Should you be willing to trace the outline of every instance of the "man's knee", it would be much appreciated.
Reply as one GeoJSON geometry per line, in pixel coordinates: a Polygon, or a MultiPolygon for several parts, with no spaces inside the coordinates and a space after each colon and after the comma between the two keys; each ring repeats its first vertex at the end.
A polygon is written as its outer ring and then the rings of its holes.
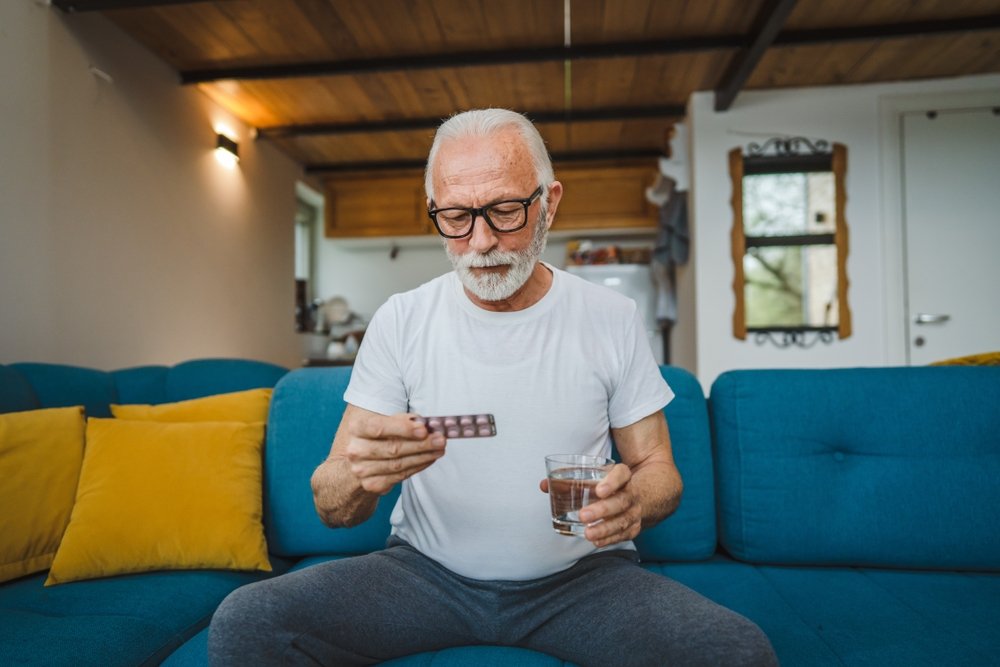
{"type": "Polygon", "coordinates": [[[248,585],[237,589],[229,594],[217,608],[211,620],[208,639],[210,660],[212,665],[238,664],[239,656],[259,654],[257,643],[264,642],[273,636],[273,631],[266,627],[272,618],[272,614],[267,613],[266,589],[258,585],[248,585]]]}
{"type": "Polygon", "coordinates": [[[729,656],[723,656],[724,660],[721,664],[743,667],[775,667],[779,664],[770,641],[761,628],[745,617],[734,615],[734,620],[728,631],[727,645],[726,652],[729,656]]]}

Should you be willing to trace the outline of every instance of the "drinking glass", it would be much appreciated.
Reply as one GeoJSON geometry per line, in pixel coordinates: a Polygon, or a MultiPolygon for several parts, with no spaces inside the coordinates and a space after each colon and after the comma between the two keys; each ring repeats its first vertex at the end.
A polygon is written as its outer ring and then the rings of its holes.
{"type": "Polygon", "coordinates": [[[614,465],[614,461],[608,458],[576,454],[556,454],[545,457],[550,499],[553,528],[558,532],[565,535],[582,537],[588,524],[581,521],[579,517],[579,510],[599,499],[595,491],[599,482],[605,478],[614,465]]]}

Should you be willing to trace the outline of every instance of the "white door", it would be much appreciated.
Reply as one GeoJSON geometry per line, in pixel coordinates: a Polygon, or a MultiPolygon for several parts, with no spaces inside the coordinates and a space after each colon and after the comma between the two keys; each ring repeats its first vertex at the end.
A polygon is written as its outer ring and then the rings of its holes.
{"type": "Polygon", "coordinates": [[[982,108],[903,114],[902,121],[903,168],[908,357],[911,366],[967,355],[1000,350],[1000,110],[982,108]]]}

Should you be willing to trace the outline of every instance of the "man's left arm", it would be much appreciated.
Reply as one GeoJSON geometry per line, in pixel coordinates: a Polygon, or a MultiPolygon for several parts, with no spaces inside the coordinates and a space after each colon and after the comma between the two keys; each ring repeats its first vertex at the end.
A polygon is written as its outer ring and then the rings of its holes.
{"type": "Polygon", "coordinates": [[[680,475],[674,462],[666,420],[662,411],[658,411],[628,426],[611,431],[622,462],[614,467],[606,479],[597,486],[596,492],[600,500],[582,509],[580,519],[587,523],[598,522],[586,529],[586,538],[600,547],[634,539],[643,528],[651,527],[674,512],[679,504],[683,487],[680,475]]]}

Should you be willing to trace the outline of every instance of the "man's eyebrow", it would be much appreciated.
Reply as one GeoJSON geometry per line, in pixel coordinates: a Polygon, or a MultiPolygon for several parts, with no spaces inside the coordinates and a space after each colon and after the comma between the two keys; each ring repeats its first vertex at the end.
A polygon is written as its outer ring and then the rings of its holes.
{"type": "MultiPolygon", "coordinates": [[[[516,202],[520,203],[526,197],[521,197],[514,195],[505,195],[482,205],[482,208],[493,206],[500,203],[511,202],[516,202]]],[[[432,199],[432,208],[445,209],[457,208],[466,209],[481,208],[465,205],[441,205],[432,199]]]]}

